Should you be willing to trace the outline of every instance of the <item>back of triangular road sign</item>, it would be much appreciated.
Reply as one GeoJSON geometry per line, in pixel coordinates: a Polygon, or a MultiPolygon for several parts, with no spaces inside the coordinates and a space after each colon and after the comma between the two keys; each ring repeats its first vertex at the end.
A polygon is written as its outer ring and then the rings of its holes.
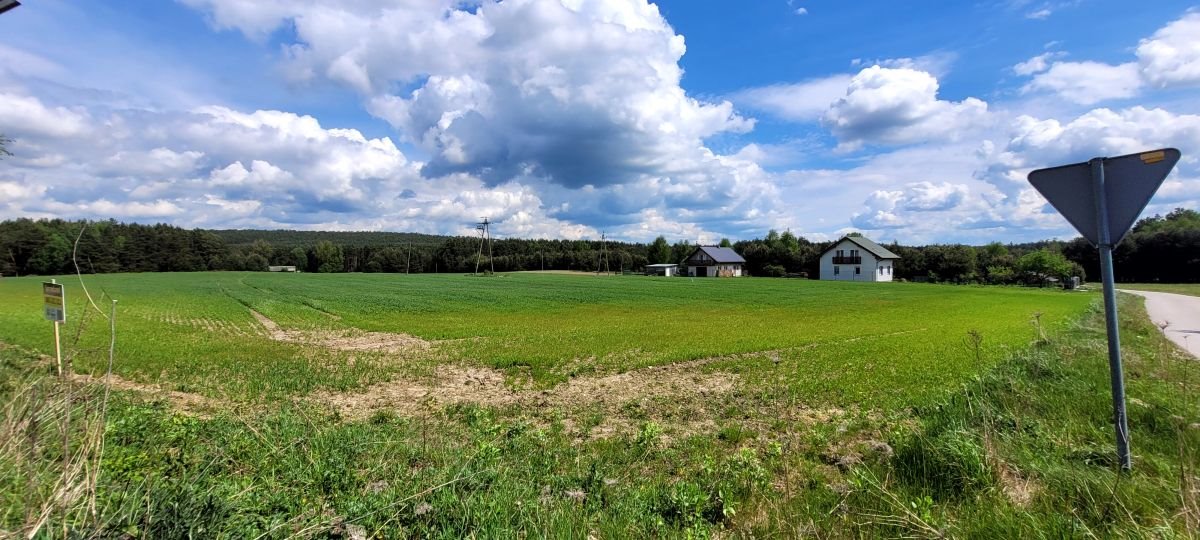
{"type": "MultiPolygon", "coordinates": [[[[1109,234],[1112,246],[1117,246],[1180,158],[1180,150],[1170,148],[1103,159],[1109,234]]],[[[1036,170],[1030,173],[1028,178],[1033,187],[1079,231],[1094,246],[1099,244],[1098,218],[1090,162],[1036,170]]]]}

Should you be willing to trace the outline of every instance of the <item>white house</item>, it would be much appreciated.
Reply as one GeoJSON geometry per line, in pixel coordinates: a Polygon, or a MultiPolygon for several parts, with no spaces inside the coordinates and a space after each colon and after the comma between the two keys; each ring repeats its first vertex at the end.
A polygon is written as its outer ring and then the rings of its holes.
{"type": "Polygon", "coordinates": [[[678,272],[678,265],[673,263],[660,263],[658,264],[647,264],[645,267],[645,271],[646,275],[656,275],[670,277],[675,276],[678,272]]]}
{"type": "Polygon", "coordinates": [[[269,266],[268,269],[271,272],[296,272],[297,270],[296,266],[292,266],[288,265],[289,266],[269,266]]]}
{"type": "Polygon", "coordinates": [[[746,261],[731,248],[711,246],[698,246],[685,261],[688,271],[688,276],[695,277],[739,277],[743,275],[743,268],[746,261]]]}
{"type": "Polygon", "coordinates": [[[862,236],[847,236],[836,242],[820,256],[820,280],[827,280],[893,282],[894,262],[901,257],[874,242],[862,236]]]}

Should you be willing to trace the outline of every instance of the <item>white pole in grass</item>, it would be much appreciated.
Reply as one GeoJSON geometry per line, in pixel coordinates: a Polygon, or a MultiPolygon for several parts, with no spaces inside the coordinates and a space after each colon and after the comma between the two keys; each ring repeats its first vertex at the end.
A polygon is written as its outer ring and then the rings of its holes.
{"type": "MultiPolygon", "coordinates": [[[[60,321],[56,320],[53,323],[56,361],[57,365],[58,375],[62,376],[64,372],[61,350],[60,331],[60,321]]],[[[56,280],[52,279],[52,283],[56,283],[56,280]]]]}

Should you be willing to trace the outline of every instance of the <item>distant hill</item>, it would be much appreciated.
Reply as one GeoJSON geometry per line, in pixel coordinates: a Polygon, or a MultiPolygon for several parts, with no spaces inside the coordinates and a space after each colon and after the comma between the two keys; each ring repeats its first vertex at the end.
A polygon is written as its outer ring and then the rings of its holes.
{"type": "Polygon", "coordinates": [[[438,246],[453,237],[415,233],[360,231],[336,231],[254,230],[209,230],[231,246],[247,246],[258,240],[263,240],[278,248],[289,249],[297,247],[308,248],[325,239],[338,245],[350,247],[360,247],[369,246],[378,248],[411,246],[418,247],[438,246]]]}

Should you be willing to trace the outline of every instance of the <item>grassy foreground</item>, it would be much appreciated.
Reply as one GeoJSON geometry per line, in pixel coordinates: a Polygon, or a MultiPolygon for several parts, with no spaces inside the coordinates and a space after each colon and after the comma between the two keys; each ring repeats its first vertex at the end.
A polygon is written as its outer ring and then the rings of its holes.
{"type": "MultiPolygon", "coordinates": [[[[1125,476],[1114,472],[1102,317],[1096,309],[1043,317],[1051,329],[1042,340],[1023,312],[1015,325],[987,315],[949,323],[929,313],[972,317],[943,297],[961,294],[959,302],[987,302],[1003,292],[1017,314],[1039,303],[1020,304],[1020,290],[913,286],[876,290],[930,302],[922,325],[939,324],[934,346],[919,345],[929,334],[858,333],[822,348],[820,340],[749,356],[715,359],[697,371],[741,381],[728,392],[706,395],[699,403],[635,399],[616,410],[591,407],[538,409],[458,403],[413,416],[382,410],[354,420],[297,390],[288,400],[237,400],[202,414],[182,412],[150,394],[117,391],[107,401],[101,384],[60,382],[37,350],[10,342],[0,349],[0,530],[18,533],[39,525],[40,536],[213,537],[601,537],[771,536],[856,537],[1187,537],[1197,534],[1200,445],[1200,371],[1147,322],[1138,299],[1121,300],[1136,471],[1125,476]],[[611,416],[631,421],[634,429],[594,436],[611,416]],[[706,415],[707,428],[679,429],[695,415],[706,415]],[[918,376],[900,376],[896,366],[917,370],[918,376]]],[[[79,366],[101,366],[107,360],[103,326],[93,322],[73,350],[79,366]]],[[[235,334],[236,343],[265,342],[254,352],[295,345],[235,334]]],[[[803,292],[827,300],[848,294],[807,283],[803,292]]],[[[218,394],[248,383],[213,381],[195,388],[218,394]]],[[[786,293],[780,282],[764,282],[763,302],[786,293]]],[[[169,360],[146,354],[142,365],[173,366],[169,360]]],[[[470,362],[462,347],[441,361],[470,362]]],[[[525,368],[500,366],[516,378],[532,377],[525,368]]],[[[203,352],[206,341],[225,339],[211,336],[185,342],[203,352]]],[[[118,344],[118,364],[134,345],[118,344]]],[[[623,356],[627,370],[647,361],[623,356]]],[[[232,377],[238,365],[230,362],[218,371],[232,377]]],[[[339,359],[344,352],[324,351],[319,359],[339,359]]],[[[1072,303],[1090,298],[1056,294],[1072,303]]],[[[571,329],[571,314],[556,314],[571,329]]]]}

